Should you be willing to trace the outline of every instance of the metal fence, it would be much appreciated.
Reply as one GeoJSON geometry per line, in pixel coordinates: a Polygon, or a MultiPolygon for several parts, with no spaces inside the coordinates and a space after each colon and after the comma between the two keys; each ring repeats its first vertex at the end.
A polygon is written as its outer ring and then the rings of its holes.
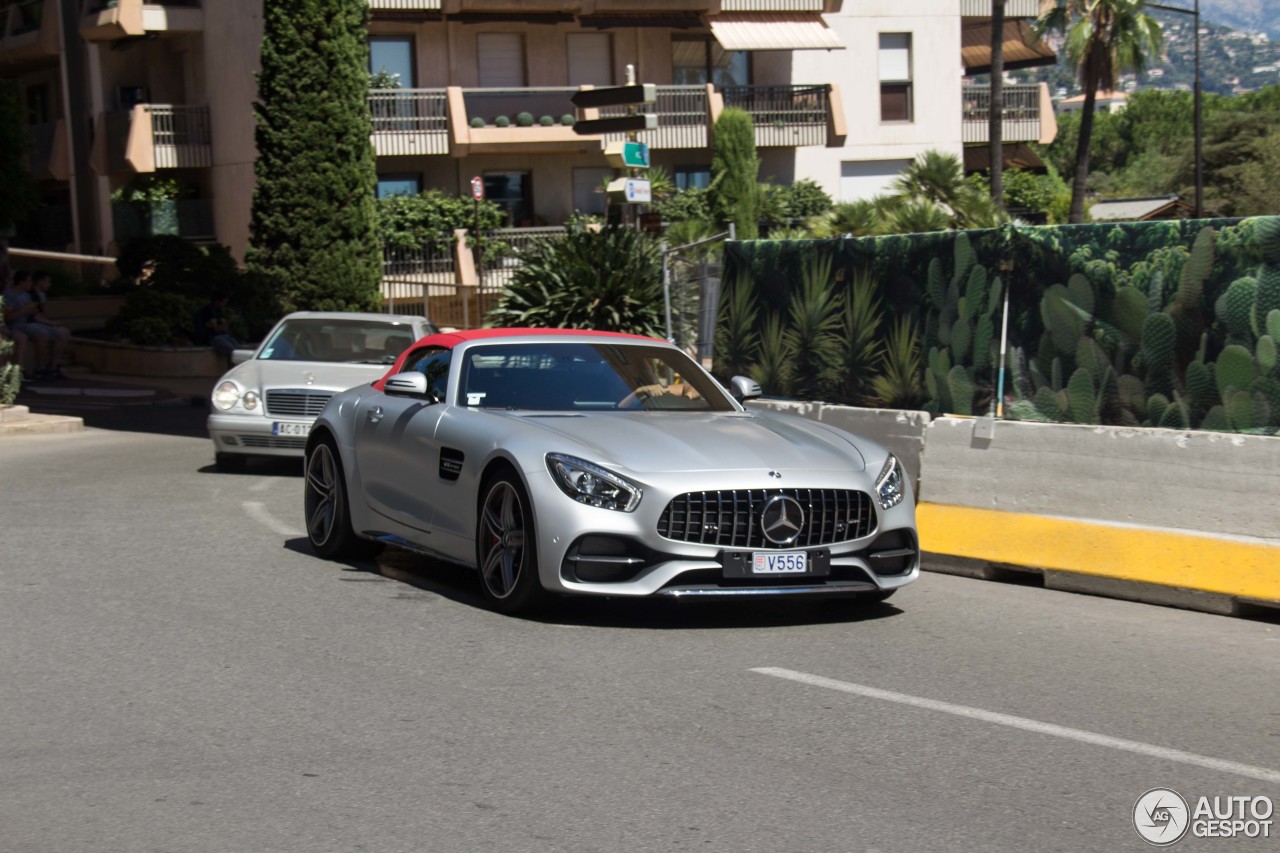
{"type": "Polygon", "coordinates": [[[212,165],[210,115],[208,106],[195,106],[164,104],[147,104],[143,106],[151,115],[156,168],[167,168],[208,167],[212,165]]]}
{"type": "Polygon", "coordinates": [[[830,108],[830,89],[828,85],[806,86],[778,85],[728,86],[722,88],[725,106],[743,109],[751,115],[755,128],[756,144],[761,147],[780,146],[789,147],[826,144],[830,108]]]}
{"type": "MultiPolygon", "coordinates": [[[[657,95],[655,103],[637,107],[638,112],[658,114],[660,124],[656,130],[639,132],[638,140],[655,149],[705,148],[709,145],[709,105],[705,86],[657,86],[657,95]]],[[[628,114],[628,107],[617,106],[600,108],[599,113],[601,118],[624,116],[628,114]]],[[[628,137],[626,133],[605,135],[606,141],[625,141],[628,137]]]]}
{"type": "Polygon", "coordinates": [[[568,232],[564,226],[544,227],[498,229],[493,234],[494,238],[505,243],[510,248],[502,256],[484,265],[480,272],[481,290],[498,295],[510,283],[515,273],[522,264],[521,254],[536,241],[542,239],[554,239],[562,237],[568,232]]]}
{"type": "Polygon", "coordinates": [[[464,327],[469,325],[462,321],[466,299],[458,299],[458,291],[453,242],[449,239],[443,239],[412,249],[385,248],[383,254],[382,294],[387,313],[423,315],[438,325],[464,327]],[[459,303],[455,312],[453,304],[455,300],[459,303]]]}
{"type": "MultiPolygon", "coordinates": [[[[1006,85],[1003,90],[1003,138],[1005,142],[1022,142],[1039,140],[1041,130],[1040,103],[1040,85],[1006,85]]],[[[989,142],[989,120],[991,108],[990,89],[986,86],[963,86],[963,115],[962,138],[965,143],[989,142]]]]}
{"type": "Polygon", "coordinates": [[[413,155],[417,154],[442,155],[449,153],[447,99],[444,89],[374,89],[369,91],[367,101],[371,115],[375,149],[380,156],[413,155]]]}

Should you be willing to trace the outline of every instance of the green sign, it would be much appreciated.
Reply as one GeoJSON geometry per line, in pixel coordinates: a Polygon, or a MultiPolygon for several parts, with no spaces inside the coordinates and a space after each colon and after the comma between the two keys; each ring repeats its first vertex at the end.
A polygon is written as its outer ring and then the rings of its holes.
{"type": "Polygon", "coordinates": [[[638,142],[611,143],[604,152],[610,164],[618,168],[634,168],[641,169],[650,167],[649,147],[644,143],[638,142]]]}

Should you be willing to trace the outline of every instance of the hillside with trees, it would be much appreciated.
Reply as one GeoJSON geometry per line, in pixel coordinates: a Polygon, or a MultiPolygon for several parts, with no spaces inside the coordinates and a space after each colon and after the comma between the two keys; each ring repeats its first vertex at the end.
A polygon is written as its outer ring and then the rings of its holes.
{"type": "MultiPolygon", "coordinates": [[[[1187,200],[1194,196],[1193,98],[1190,92],[1153,90],[1134,93],[1124,111],[1096,114],[1092,136],[1088,192],[1108,197],[1127,197],[1178,194],[1187,200]]],[[[1204,102],[1205,213],[1209,216],[1244,216],[1280,213],[1280,84],[1238,96],[1206,95],[1204,102]]],[[[1081,115],[1077,112],[1059,116],[1059,132],[1053,144],[1042,150],[1047,161],[1066,174],[1074,162],[1081,115]]]]}

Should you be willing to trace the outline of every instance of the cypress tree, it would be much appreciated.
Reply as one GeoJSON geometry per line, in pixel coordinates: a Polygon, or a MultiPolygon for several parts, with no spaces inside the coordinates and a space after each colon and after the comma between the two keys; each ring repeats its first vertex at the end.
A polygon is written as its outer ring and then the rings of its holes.
{"type": "Polygon", "coordinates": [[[712,176],[713,208],[721,222],[735,222],[737,240],[757,239],[760,208],[759,165],[755,142],[753,120],[746,111],[736,108],[725,108],[714,126],[711,172],[712,176]]]}
{"type": "Polygon", "coordinates": [[[371,123],[366,100],[368,86],[367,5],[363,0],[263,0],[264,27],[258,101],[255,105],[257,157],[248,264],[281,298],[286,308],[294,310],[377,310],[380,305],[381,253],[375,230],[376,159],[370,141],[371,123]]]}

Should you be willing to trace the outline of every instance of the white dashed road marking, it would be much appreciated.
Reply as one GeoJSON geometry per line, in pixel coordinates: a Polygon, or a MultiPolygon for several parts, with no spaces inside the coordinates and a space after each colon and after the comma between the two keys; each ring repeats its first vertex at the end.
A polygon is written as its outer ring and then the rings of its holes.
{"type": "Polygon", "coordinates": [[[1280,770],[1248,765],[1183,751],[1009,715],[871,687],[780,668],[751,668],[753,672],[846,693],[910,706],[1004,726],[1190,765],[1280,785],[1280,770]]]}
{"type": "Polygon", "coordinates": [[[266,508],[264,503],[246,501],[241,504],[246,513],[253,519],[279,535],[293,537],[302,536],[302,531],[276,519],[266,508]]]}

